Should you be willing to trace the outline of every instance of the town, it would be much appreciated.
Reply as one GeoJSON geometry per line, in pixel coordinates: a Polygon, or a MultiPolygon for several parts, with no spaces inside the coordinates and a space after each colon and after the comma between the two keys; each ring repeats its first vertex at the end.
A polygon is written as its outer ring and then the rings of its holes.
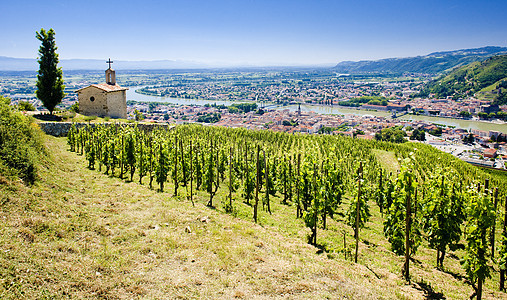
{"type": "Polygon", "coordinates": [[[317,114],[311,111],[304,112],[300,110],[276,109],[268,110],[258,109],[247,112],[240,112],[224,106],[207,105],[203,106],[172,105],[156,104],[151,103],[145,104],[141,103],[128,106],[131,113],[137,111],[143,114],[148,122],[160,122],[176,124],[189,123],[198,123],[235,128],[244,128],[258,130],[266,129],[290,133],[319,134],[339,134],[362,139],[375,139],[376,133],[386,128],[399,127],[408,133],[406,139],[410,139],[414,129],[419,129],[425,132],[424,142],[434,146],[441,150],[452,154],[470,163],[491,168],[505,169],[504,161],[507,157],[507,145],[505,141],[506,133],[493,130],[486,131],[473,129],[469,131],[464,129],[439,126],[427,121],[409,121],[370,115],[356,115],[352,114],[338,115],[317,114]],[[471,134],[473,138],[471,142],[468,138],[471,134]]]}
{"type": "MultiPolygon", "coordinates": [[[[504,161],[507,157],[507,148],[505,141],[507,126],[502,120],[507,114],[507,106],[492,108],[489,102],[472,98],[455,101],[451,99],[436,99],[415,97],[423,83],[430,79],[425,76],[408,75],[395,77],[358,75],[354,76],[333,73],[328,70],[287,70],[269,69],[254,71],[161,72],[156,74],[145,74],[141,72],[126,72],[118,76],[118,81],[134,90],[136,95],[161,100],[156,102],[128,99],[127,110],[130,119],[141,119],[145,122],[156,122],[176,124],[191,122],[252,129],[266,129],[291,133],[296,132],[310,134],[341,134],[364,139],[375,139],[376,134],[387,128],[401,128],[408,135],[403,139],[410,139],[414,129],[425,131],[424,142],[450,153],[470,163],[491,168],[505,169],[504,161]],[[403,120],[398,116],[407,114],[438,117],[443,118],[479,120],[479,116],[488,118],[497,125],[494,129],[486,130],[447,127],[428,120],[403,120]],[[319,106],[352,108],[361,113],[341,114],[318,114],[311,109],[319,106]],[[255,103],[255,109],[246,112],[223,105],[214,105],[218,101],[228,101],[232,103],[255,103]],[[203,100],[204,105],[163,103],[165,99],[203,100]],[[309,109],[301,110],[301,106],[311,105],[309,109]],[[354,101],[363,98],[367,101],[354,101]]],[[[11,98],[13,105],[25,101],[30,103],[39,111],[45,110],[34,95],[36,77],[31,73],[6,73],[0,75],[0,93],[11,98]]],[[[65,82],[67,95],[58,107],[61,111],[68,109],[78,100],[75,91],[89,84],[102,81],[102,72],[74,72],[66,75],[65,82]]]]}

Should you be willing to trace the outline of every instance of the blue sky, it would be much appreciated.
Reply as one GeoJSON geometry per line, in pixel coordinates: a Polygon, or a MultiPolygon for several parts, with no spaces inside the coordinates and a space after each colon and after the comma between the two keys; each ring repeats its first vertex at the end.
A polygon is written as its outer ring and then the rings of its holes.
{"type": "Polygon", "coordinates": [[[401,0],[311,1],[287,0],[199,0],[157,1],[153,0],[93,1],[27,1],[3,1],[0,22],[1,31],[0,56],[36,58],[39,45],[34,33],[41,28],[54,28],[56,32],[56,41],[61,59],[81,58],[102,59],[110,57],[119,60],[157,60],[162,59],[194,61],[215,64],[284,65],[295,65],[335,63],[345,60],[361,60],[422,55],[438,51],[489,46],[507,46],[507,0],[483,0],[479,1],[455,0],[427,0],[423,1],[401,0]]]}

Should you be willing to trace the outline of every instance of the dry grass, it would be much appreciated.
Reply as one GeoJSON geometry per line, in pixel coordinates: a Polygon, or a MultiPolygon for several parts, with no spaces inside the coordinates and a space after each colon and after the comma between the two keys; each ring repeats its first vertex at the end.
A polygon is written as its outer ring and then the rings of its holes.
{"type": "MultiPolygon", "coordinates": [[[[207,194],[199,192],[196,196],[196,207],[182,197],[172,197],[172,185],[167,185],[167,192],[162,193],[151,190],[146,186],[119,180],[85,168],[87,164],[82,157],[67,151],[65,139],[48,137],[45,143],[54,157],[41,167],[41,179],[34,187],[26,187],[18,183],[8,183],[0,185],[0,221],[0,299],[68,298],[91,299],[174,299],[223,299],[422,299],[442,293],[447,299],[462,299],[472,291],[463,281],[433,267],[433,250],[421,250],[415,258],[422,263],[413,264],[413,281],[421,284],[407,284],[400,277],[401,259],[390,252],[388,243],[382,235],[382,221],[379,211],[372,206],[373,217],[361,234],[359,265],[344,259],[343,231],[347,241],[346,249],[352,249],[352,231],[336,216],[337,221],[328,220],[329,230],[319,230],[318,240],[327,251],[319,255],[320,250],[305,243],[308,232],[300,220],[294,218],[294,207],[281,205],[278,198],[273,199],[272,206],[273,215],[260,211],[259,225],[251,222],[251,207],[235,200],[235,212],[231,215],[223,213],[221,200],[225,199],[225,189],[217,195],[216,209],[206,208],[207,194]]],[[[446,258],[445,265],[453,274],[464,275],[456,259],[446,258]]],[[[489,280],[486,286],[486,300],[505,297],[503,293],[494,292],[493,281],[489,280]]],[[[186,195],[184,189],[180,188],[180,194],[186,195]]]]}
{"type": "Polygon", "coordinates": [[[399,172],[400,167],[399,163],[394,153],[392,152],[387,151],[378,149],[373,149],[372,151],[375,155],[381,164],[381,166],[389,172],[393,174],[396,174],[398,170],[399,172]]]}
{"type": "Polygon", "coordinates": [[[315,254],[315,249],[297,238],[286,238],[279,233],[205,207],[200,200],[194,208],[189,202],[171,198],[169,193],[159,193],[134,183],[127,183],[84,168],[86,164],[81,156],[66,151],[65,140],[48,137],[46,144],[54,155],[54,162],[47,162],[41,171],[41,180],[32,188],[16,183],[2,184],[2,195],[0,253],[0,299],[66,298],[147,299],[170,298],[318,298],[376,298],[376,287],[360,277],[356,280],[344,276],[344,265],[315,254]]]}

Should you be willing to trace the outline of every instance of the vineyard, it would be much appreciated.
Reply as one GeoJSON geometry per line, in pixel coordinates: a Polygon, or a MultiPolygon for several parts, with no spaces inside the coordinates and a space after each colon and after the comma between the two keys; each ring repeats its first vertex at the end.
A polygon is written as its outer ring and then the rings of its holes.
{"type": "MultiPolygon", "coordinates": [[[[138,183],[173,195],[174,201],[203,202],[210,208],[266,226],[282,224],[290,234],[297,236],[303,231],[308,243],[318,248],[317,253],[326,253],[329,258],[340,257],[380,269],[386,261],[401,262],[395,271],[407,281],[416,280],[421,281],[421,263],[415,256],[422,253],[435,270],[451,273],[463,279],[449,285],[470,284],[472,295],[481,300],[484,287],[503,290],[507,258],[507,236],[504,204],[507,182],[502,174],[488,173],[423,144],[415,143],[396,144],[353,139],[346,137],[326,135],[292,135],[267,131],[255,131],[195,125],[180,125],[169,129],[141,130],[134,126],[120,125],[71,128],[68,135],[70,150],[85,156],[89,168],[126,181],[138,183]],[[372,228],[380,228],[384,240],[372,237],[372,228]],[[386,243],[391,254],[379,252],[380,243],[386,243]]],[[[423,278],[431,288],[431,276],[423,278]]],[[[383,276],[373,271],[378,278],[383,276]]]]}

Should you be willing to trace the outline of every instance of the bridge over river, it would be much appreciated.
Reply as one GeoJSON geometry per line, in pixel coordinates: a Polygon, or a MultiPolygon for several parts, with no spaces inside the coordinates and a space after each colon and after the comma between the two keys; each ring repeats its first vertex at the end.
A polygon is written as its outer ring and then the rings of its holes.
{"type": "MultiPolygon", "coordinates": [[[[423,121],[466,129],[475,129],[488,131],[493,130],[507,134],[507,123],[496,123],[483,121],[456,119],[428,116],[418,115],[406,115],[398,115],[396,119],[414,121],[423,121]]],[[[211,104],[224,105],[228,106],[234,103],[238,103],[238,101],[217,100],[191,99],[177,98],[154,96],[141,94],[134,92],[138,89],[143,88],[140,86],[135,87],[129,87],[127,94],[127,100],[168,103],[179,105],[200,105],[211,104]]],[[[363,110],[359,109],[334,105],[306,104],[300,106],[302,112],[314,111],[315,113],[324,114],[344,115],[346,114],[379,116],[387,118],[393,117],[390,112],[382,111],[363,110]]],[[[299,106],[296,103],[285,106],[274,103],[267,103],[261,102],[257,104],[265,109],[269,109],[297,111],[299,106]]],[[[250,103],[253,101],[244,101],[250,103]]]]}

